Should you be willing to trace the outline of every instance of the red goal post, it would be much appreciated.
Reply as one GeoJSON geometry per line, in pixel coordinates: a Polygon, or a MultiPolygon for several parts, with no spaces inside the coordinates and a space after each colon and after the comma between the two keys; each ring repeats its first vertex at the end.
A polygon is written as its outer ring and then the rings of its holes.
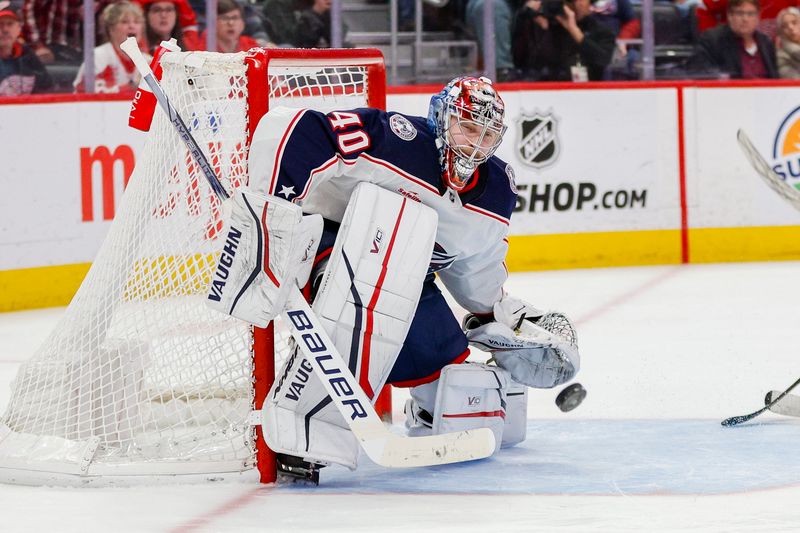
{"type": "MultiPolygon", "coordinates": [[[[284,333],[272,327],[255,331],[242,322],[211,311],[205,305],[205,289],[215,267],[223,228],[222,206],[164,115],[159,110],[105,240],[87,276],[57,326],[30,360],[22,365],[13,383],[10,402],[0,417],[0,482],[86,486],[213,480],[238,476],[268,482],[275,480],[274,457],[266,447],[250,413],[259,409],[270,387],[285,344],[284,333]]],[[[253,132],[261,117],[276,104],[328,110],[364,107],[386,108],[385,66],[380,51],[368,49],[320,50],[254,49],[246,53],[224,54],[205,52],[167,53],[162,60],[162,86],[229,192],[248,183],[247,156],[253,132]]]]}

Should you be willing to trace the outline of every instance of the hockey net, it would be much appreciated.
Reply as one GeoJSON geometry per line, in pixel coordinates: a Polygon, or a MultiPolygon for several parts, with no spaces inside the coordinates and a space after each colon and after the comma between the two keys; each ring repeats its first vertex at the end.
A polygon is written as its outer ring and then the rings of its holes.
{"type": "MultiPolygon", "coordinates": [[[[55,330],[30,360],[22,365],[12,385],[12,398],[0,421],[0,481],[34,484],[90,485],[247,477],[274,480],[274,466],[252,422],[251,413],[260,406],[282,358],[269,329],[253,331],[247,324],[206,309],[204,298],[224,233],[222,207],[162,111],[158,111],[111,228],[87,276],[55,330]]],[[[385,75],[381,54],[372,50],[254,50],[242,54],[172,53],[164,55],[162,87],[191,130],[229,193],[247,183],[248,142],[259,119],[271,106],[282,105],[329,110],[368,106],[385,108],[385,75]]]]}

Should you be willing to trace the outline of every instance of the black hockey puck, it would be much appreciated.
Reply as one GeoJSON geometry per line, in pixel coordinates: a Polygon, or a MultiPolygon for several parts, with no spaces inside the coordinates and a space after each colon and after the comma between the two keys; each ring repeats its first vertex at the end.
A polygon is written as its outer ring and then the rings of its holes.
{"type": "Polygon", "coordinates": [[[580,405],[586,396],[587,392],[585,388],[579,383],[575,383],[568,386],[561,391],[555,399],[555,403],[562,412],[568,412],[574,409],[580,405]]]}
{"type": "Polygon", "coordinates": [[[772,403],[772,391],[770,391],[766,393],[764,402],[766,407],[772,403]]]}

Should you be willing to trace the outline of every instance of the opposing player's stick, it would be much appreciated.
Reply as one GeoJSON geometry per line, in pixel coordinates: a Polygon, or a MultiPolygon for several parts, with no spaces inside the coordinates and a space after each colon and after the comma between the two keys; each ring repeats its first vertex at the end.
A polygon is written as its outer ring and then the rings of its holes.
{"type": "MultiPolygon", "coordinates": [[[[422,437],[407,437],[393,434],[385,427],[368,398],[350,371],[316,315],[305,300],[297,287],[293,287],[282,315],[299,347],[309,362],[339,411],[371,460],[384,467],[410,467],[439,465],[485,458],[493,453],[495,446],[494,433],[488,428],[422,437]]],[[[139,49],[135,38],[130,37],[121,46],[149,86],[206,177],[215,193],[223,200],[229,197],[202,151],[178,113],[172,106],[139,49]]]]}
{"type": "Polygon", "coordinates": [[[735,416],[724,420],[720,423],[726,427],[731,427],[748,421],[756,417],[772,407],[780,401],[800,383],[800,378],[774,399],[770,397],[771,401],[762,408],[754,412],[747,415],[735,416]]]}
{"type": "Polygon", "coordinates": [[[741,148],[754,170],[763,178],[770,188],[771,188],[798,210],[800,210],[800,191],[790,186],[772,169],[764,158],[756,149],[749,138],[743,130],[739,129],[737,133],[737,139],[741,148]]]}
{"type": "Polygon", "coordinates": [[[771,412],[783,415],[795,417],[800,417],[800,396],[789,394],[784,397],[779,403],[773,403],[771,398],[776,398],[781,394],[780,391],[769,391],[765,396],[764,402],[771,412]]]}

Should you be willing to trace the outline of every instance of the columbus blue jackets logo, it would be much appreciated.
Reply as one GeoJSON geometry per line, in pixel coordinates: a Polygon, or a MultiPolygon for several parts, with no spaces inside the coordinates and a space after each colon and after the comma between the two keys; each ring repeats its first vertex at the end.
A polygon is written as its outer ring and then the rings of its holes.
{"type": "Polygon", "coordinates": [[[428,271],[428,275],[444,269],[450,266],[457,256],[448,254],[446,250],[438,243],[434,243],[434,247],[428,271]]]}
{"type": "Polygon", "coordinates": [[[543,168],[553,164],[557,160],[560,150],[560,145],[557,134],[557,122],[552,112],[546,114],[536,111],[531,115],[521,115],[517,121],[518,138],[516,146],[518,156],[523,164],[535,168],[543,168]]]}
{"type": "Polygon", "coordinates": [[[515,178],[515,173],[513,168],[511,164],[507,164],[505,168],[505,172],[509,180],[509,185],[511,190],[514,194],[518,194],[518,190],[517,190],[515,178]]]}
{"type": "Polygon", "coordinates": [[[389,121],[391,130],[400,138],[406,141],[411,141],[416,137],[417,133],[416,129],[407,118],[399,114],[395,114],[390,117],[389,121]]]}

